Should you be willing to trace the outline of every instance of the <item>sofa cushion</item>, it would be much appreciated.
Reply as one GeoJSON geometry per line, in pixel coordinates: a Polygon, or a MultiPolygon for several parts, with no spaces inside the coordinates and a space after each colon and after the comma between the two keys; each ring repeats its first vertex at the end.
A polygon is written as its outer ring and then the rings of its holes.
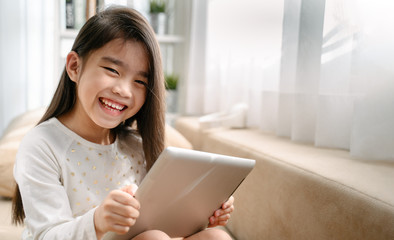
{"type": "Polygon", "coordinates": [[[170,146],[182,148],[191,149],[193,148],[192,144],[181,134],[171,126],[167,124],[166,123],[165,131],[166,135],[165,140],[165,145],[166,147],[170,146]]]}
{"type": "Polygon", "coordinates": [[[0,196],[9,197],[13,197],[14,188],[16,183],[13,177],[13,167],[17,150],[21,141],[23,137],[29,130],[35,126],[43,114],[46,108],[40,108],[35,110],[29,111],[16,117],[12,120],[4,131],[3,135],[0,140],[0,196]]]}
{"type": "Polygon", "coordinates": [[[15,186],[15,181],[13,177],[13,169],[14,161],[17,149],[15,148],[0,148],[0,196],[8,197],[12,197],[15,186]]]}

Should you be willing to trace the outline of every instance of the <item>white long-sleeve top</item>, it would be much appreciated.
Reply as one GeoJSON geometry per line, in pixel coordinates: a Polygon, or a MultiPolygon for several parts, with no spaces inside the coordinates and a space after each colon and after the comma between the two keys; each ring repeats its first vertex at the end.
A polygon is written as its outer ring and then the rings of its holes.
{"type": "Polygon", "coordinates": [[[130,134],[118,136],[113,144],[107,145],[96,144],[85,140],[62,124],[58,119],[53,118],[32,129],[22,140],[17,155],[14,170],[14,176],[21,192],[25,215],[25,228],[22,239],[71,239],[75,240],[82,239],[97,239],[94,226],[94,211],[111,190],[120,188],[134,183],[138,185],[146,174],[145,162],[142,147],[141,138],[130,134]]]}

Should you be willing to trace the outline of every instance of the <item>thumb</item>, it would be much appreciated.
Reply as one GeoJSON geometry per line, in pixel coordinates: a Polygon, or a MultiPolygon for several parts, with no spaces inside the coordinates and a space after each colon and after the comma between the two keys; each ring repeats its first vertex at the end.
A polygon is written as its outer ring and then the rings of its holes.
{"type": "Polygon", "coordinates": [[[125,192],[130,194],[130,195],[134,196],[137,191],[138,187],[136,184],[130,184],[132,185],[128,185],[121,188],[121,190],[125,192]]]}

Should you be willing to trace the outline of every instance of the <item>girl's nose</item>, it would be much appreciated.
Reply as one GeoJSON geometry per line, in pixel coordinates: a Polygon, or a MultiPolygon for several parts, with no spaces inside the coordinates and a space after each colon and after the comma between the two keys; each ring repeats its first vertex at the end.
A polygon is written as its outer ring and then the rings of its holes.
{"type": "Polygon", "coordinates": [[[132,88],[128,81],[120,80],[121,81],[117,81],[117,83],[113,86],[112,91],[112,92],[121,96],[122,97],[126,98],[130,98],[132,95],[132,88]]]}

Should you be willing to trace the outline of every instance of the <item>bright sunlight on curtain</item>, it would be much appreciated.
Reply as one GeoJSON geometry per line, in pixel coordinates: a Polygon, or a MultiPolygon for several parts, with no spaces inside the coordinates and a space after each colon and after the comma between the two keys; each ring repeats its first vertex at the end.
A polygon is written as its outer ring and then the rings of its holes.
{"type": "MultiPolygon", "coordinates": [[[[240,2],[233,0],[208,0],[206,22],[206,43],[199,45],[198,53],[203,66],[193,63],[190,67],[191,72],[195,66],[205,72],[198,71],[200,77],[194,80],[194,85],[188,82],[189,90],[198,85],[198,94],[187,95],[186,102],[193,103],[185,106],[185,114],[204,114],[227,110],[236,103],[242,102],[249,104],[248,123],[250,127],[259,127],[262,131],[288,137],[295,141],[315,144],[320,147],[348,149],[354,157],[367,159],[394,160],[394,61],[394,3],[390,0],[298,0],[268,1],[248,0],[240,2]]],[[[194,21],[192,31],[199,25],[194,21]]],[[[196,55],[191,50],[191,60],[196,55]]]]}

